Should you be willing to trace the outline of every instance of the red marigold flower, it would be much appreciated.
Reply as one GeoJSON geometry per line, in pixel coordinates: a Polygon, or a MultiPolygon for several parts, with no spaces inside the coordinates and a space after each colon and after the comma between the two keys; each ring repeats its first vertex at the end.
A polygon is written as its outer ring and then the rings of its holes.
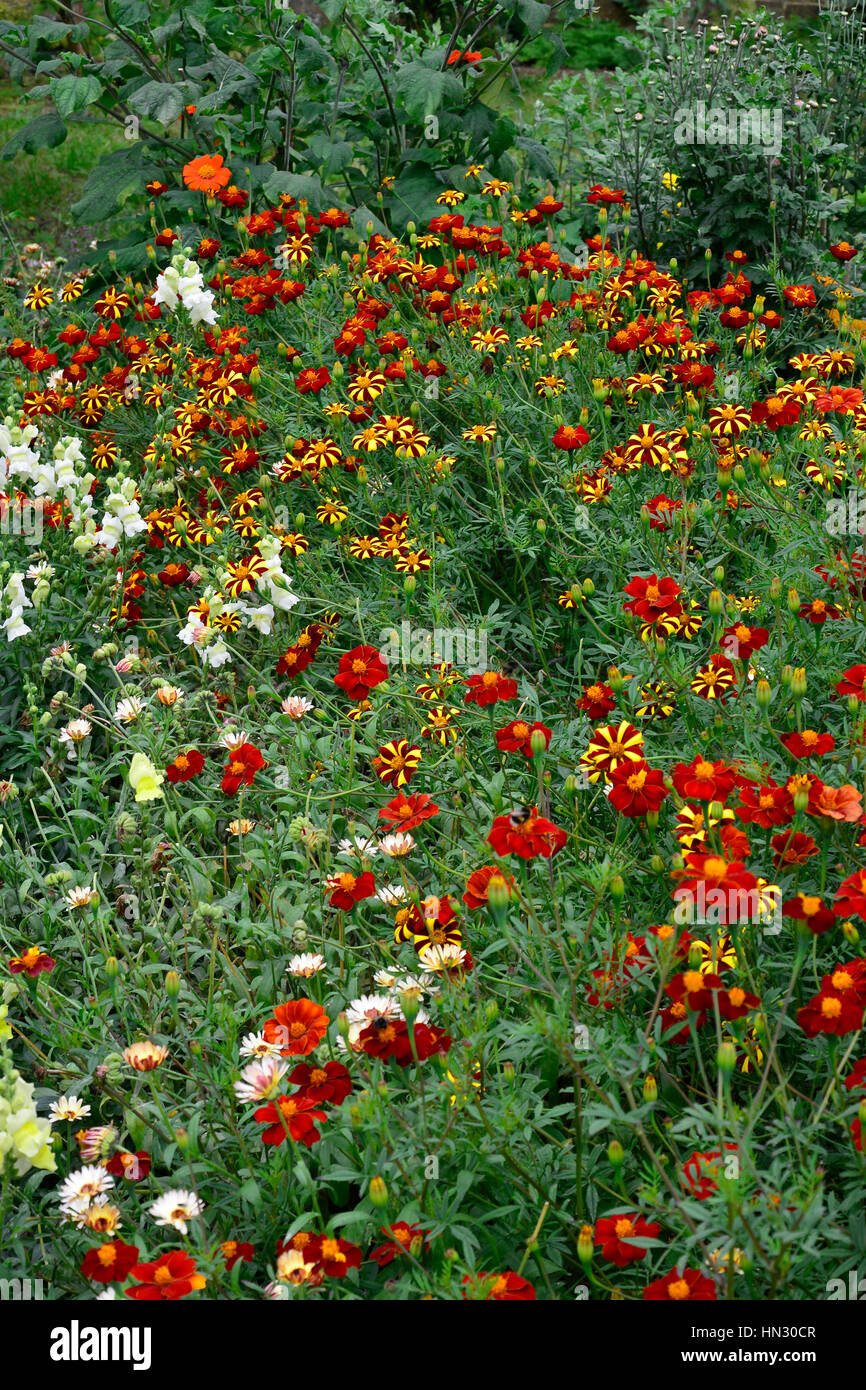
{"type": "Polygon", "coordinates": [[[331,1060],[323,1066],[312,1066],[307,1063],[299,1063],[289,1075],[288,1079],[290,1083],[300,1088],[297,1094],[297,1098],[309,1099],[315,1105],[330,1103],[339,1106],[352,1091],[353,1087],[349,1072],[341,1063],[331,1060]]]}
{"type": "Polygon", "coordinates": [[[702,908],[711,908],[718,913],[718,923],[722,925],[750,919],[756,906],[755,893],[758,881],[754,875],[747,871],[741,861],[728,861],[721,855],[692,852],[686,856],[684,869],[674,871],[673,876],[679,884],[673,895],[677,903],[696,899],[702,908]]]}
{"type": "Polygon", "coordinates": [[[462,900],[471,911],[487,906],[488,902],[488,892],[491,879],[495,877],[505,884],[506,891],[509,898],[514,884],[514,879],[497,866],[485,866],[473,872],[468,879],[466,890],[462,896],[462,900]]]}
{"type": "Polygon", "coordinates": [[[715,1286],[711,1280],[696,1269],[686,1267],[679,1271],[675,1268],[662,1278],[654,1281],[645,1287],[643,1295],[644,1300],[669,1301],[707,1301],[716,1300],[717,1296],[715,1286]]]}
{"type": "Polygon", "coordinates": [[[304,1260],[315,1265],[327,1277],[344,1278],[350,1269],[360,1267],[362,1252],[360,1247],[345,1240],[322,1235],[312,1238],[303,1248],[304,1260]]]}
{"type": "Polygon", "coordinates": [[[475,703],[482,707],[494,704],[498,701],[515,699],[517,695],[517,685],[515,680],[502,674],[501,672],[489,671],[482,674],[473,675],[465,679],[468,689],[465,696],[465,703],[475,703]]]}
{"type": "Polygon", "coordinates": [[[801,732],[793,732],[782,737],[781,742],[796,759],[821,756],[835,749],[835,738],[828,733],[820,733],[814,730],[808,729],[801,732]]]}
{"type": "Polygon", "coordinates": [[[858,1090],[866,1088],[866,1057],[858,1061],[845,1079],[844,1084],[847,1090],[858,1090]]]}
{"type": "Polygon", "coordinates": [[[49,973],[54,969],[56,961],[37,946],[31,946],[20,956],[9,959],[9,969],[12,974],[25,973],[30,978],[36,978],[41,972],[49,973]]]}
{"type": "Polygon", "coordinates": [[[794,815],[793,799],[786,787],[781,787],[772,781],[759,787],[740,784],[740,804],[736,810],[737,818],[746,823],[754,823],[764,828],[789,823],[794,815]]]}
{"type": "Polygon", "coordinates": [[[426,1233],[422,1228],[411,1226],[404,1221],[399,1221],[390,1226],[384,1226],[380,1229],[389,1239],[383,1244],[370,1251],[368,1258],[378,1264],[383,1269],[401,1255],[407,1252],[418,1257],[429,1243],[426,1237],[426,1233]]]}
{"type": "Polygon", "coordinates": [[[767,629],[748,626],[741,622],[724,629],[720,645],[729,658],[747,661],[755,651],[763,647],[769,641],[769,633],[767,629]]]}
{"type": "Polygon", "coordinates": [[[637,1214],[629,1215],[623,1214],[617,1216],[602,1218],[596,1222],[594,1238],[595,1244],[601,1246],[601,1256],[623,1269],[631,1263],[646,1258],[647,1248],[631,1243],[636,1239],[657,1239],[662,1227],[656,1223],[650,1223],[637,1214]]]}
{"type": "Polygon", "coordinates": [[[463,1297],[475,1301],[534,1301],[536,1297],[534,1287],[514,1271],[506,1271],[499,1275],[482,1271],[465,1275],[461,1283],[468,1288],[463,1297]]]}
{"type": "Polygon", "coordinates": [[[317,394],[331,381],[330,373],[326,367],[308,368],[301,371],[295,378],[295,385],[301,395],[310,393],[317,394]]]}
{"type": "Polygon", "coordinates": [[[757,401],[752,404],[750,420],[754,423],[763,423],[772,431],[776,431],[779,427],[791,425],[798,422],[801,414],[801,403],[793,398],[785,398],[775,395],[770,397],[764,402],[757,401]]]}
{"type": "Polygon", "coordinates": [[[603,718],[615,708],[616,702],[612,687],[598,681],[585,688],[582,697],[576,700],[576,707],[584,711],[590,720],[594,722],[603,718]]]}
{"type": "Polygon", "coordinates": [[[255,1254],[254,1247],[249,1242],[239,1242],[232,1240],[228,1240],[220,1244],[220,1252],[224,1258],[226,1271],[229,1272],[238,1261],[252,1262],[255,1254]]]}
{"type": "Polygon", "coordinates": [[[401,791],[397,796],[378,812],[378,818],[383,820],[388,827],[401,831],[410,831],[426,820],[439,815],[439,808],[426,793],[415,793],[408,797],[401,791]]]}
{"type": "Polygon", "coordinates": [[[783,831],[771,838],[770,844],[774,851],[774,869],[789,865],[803,865],[820,851],[812,836],[801,832],[783,831]]]}
{"type": "Polygon", "coordinates": [[[675,789],[683,798],[724,803],[739,778],[736,769],[722,761],[710,761],[698,754],[688,766],[680,762],[673,770],[672,777],[675,789]]]}
{"type": "Polygon", "coordinates": [[[139,1150],[134,1153],[123,1151],[116,1152],[105,1165],[106,1171],[117,1177],[121,1177],[129,1181],[136,1181],[144,1179],[149,1175],[151,1168],[151,1157],[145,1150],[139,1150]]]}
{"type": "Polygon", "coordinates": [[[717,992],[716,999],[721,1019],[725,1021],[735,1021],[741,1019],[760,1005],[760,997],[746,991],[741,986],[734,986],[717,992]]]}
{"type": "Polygon", "coordinates": [[[587,202],[591,204],[602,204],[609,206],[616,204],[624,205],[626,201],[625,190],[617,189],[612,189],[604,185],[592,185],[587,195],[587,202]]]}
{"type": "Polygon", "coordinates": [[[836,924],[836,918],[833,911],[825,906],[821,897],[807,895],[799,891],[795,897],[784,902],[782,906],[782,916],[805,922],[809,931],[816,935],[823,934],[836,924]]]}
{"type": "Polygon", "coordinates": [[[858,250],[844,239],[838,243],[831,245],[829,249],[834,258],[842,262],[846,262],[850,260],[858,254],[858,250]]]}
{"type": "Polygon", "coordinates": [[[357,903],[374,895],[375,891],[374,878],[372,872],[364,872],[358,877],[347,870],[328,879],[325,887],[332,892],[329,901],[330,905],[344,911],[349,911],[357,903]]]}
{"type": "Polygon", "coordinates": [[[589,442],[590,434],[581,426],[572,426],[562,425],[557,429],[552,438],[553,445],[561,450],[572,451],[581,448],[589,442]]]}
{"type": "Polygon", "coordinates": [[[330,1020],[322,1007],[308,998],[285,1002],[275,1007],[272,1019],[267,1020],[264,1026],[264,1037],[266,1042],[280,1045],[282,1056],[309,1055],[325,1036],[330,1020]]]}
{"type": "Polygon", "coordinates": [[[203,755],[197,749],[191,749],[184,753],[179,754],[166,768],[166,776],[170,783],[175,784],[188,781],[199,774],[203,770],[205,761],[203,755]]]}
{"type": "Polygon", "coordinates": [[[866,870],[861,869],[856,871],[842,882],[837,891],[833,905],[833,911],[837,917],[847,918],[853,915],[858,915],[866,921],[866,870]]]}
{"type": "Polygon", "coordinates": [[[515,720],[496,732],[496,742],[500,750],[504,752],[522,752],[528,759],[533,756],[531,741],[534,733],[539,732],[543,735],[545,742],[545,749],[549,747],[553,732],[545,725],[537,721],[531,724],[521,720],[515,720]]]}
{"type": "Polygon", "coordinates": [[[654,622],[663,616],[678,616],[682,611],[682,607],[678,600],[681,591],[680,587],[672,577],[659,578],[655,573],[647,577],[635,577],[624,588],[624,592],[630,596],[630,602],[623,604],[624,611],[632,613],[647,622],[654,622]]]}
{"type": "Polygon", "coordinates": [[[90,1249],[86,1254],[80,1265],[81,1272],[86,1278],[99,1282],[122,1282],[127,1276],[134,1265],[138,1262],[139,1252],[138,1247],[125,1244],[117,1238],[98,1247],[90,1249]]]}
{"type": "MultiPolygon", "coordinates": [[[[727,1167],[730,1162],[732,1166],[732,1175],[736,1176],[738,1169],[738,1160],[725,1158],[724,1165],[719,1162],[723,1157],[723,1152],[720,1148],[706,1153],[700,1152],[693,1153],[684,1165],[681,1176],[683,1183],[697,1200],[705,1200],[718,1190],[718,1179],[727,1167]]],[[[725,1153],[736,1154],[738,1146],[730,1141],[724,1144],[725,1153]]]]}
{"type": "Polygon", "coordinates": [[[611,786],[608,795],[611,805],[624,816],[629,817],[645,816],[650,811],[657,812],[665,798],[670,794],[661,771],[650,768],[646,762],[621,762],[610,774],[611,786]]]}
{"type": "Polygon", "coordinates": [[[377,649],[369,646],[359,646],[341,657],[334,683],[344,690],[350,699],[356,701],[366,699],[370,689],[375,687],[387,679],[388,671],[377,649]]]}
{"type": "Polygon", "coordinates": [[[253,785],[256,772],[265,766],[265,761],[259,748],[252,744],[244,743],[240,748],[232,751],[230,761],[225,767],[221,785],[222,791],[228,795],[236,794],[241,785],[249,786],[253,785]]]}
{"type": "Polygon", "coordinates": [[[126,1296],[138,1301],[175,1301],[204,1288],[206,1284],[205,1276],[197,1272],[195,1260],[182,1250],[165,1252],[153,1261],[134,1265],[129,1273],[140,1282],[124,1291],[126,1296]]]}
{"type": "Polygon", "coordinates": [[[502,857],[512,853],[523,859],[529,860],[539,856],[549,858],[567,843],[567,833],[539,814],[537,806],[520,808],[511,814],[497,817],[494,821],[487,840],[496,853],[502,857]]]}
{"type": "MultiPolygon", "coordinates": [[[[384,1060],[392,1057],[402,1069],[408,1067],[414,1060],[413,1049],[408,1026],[405,1020],[379,1016],[362,1030],[358,1039],[358,1048],[369,1055],[384,1060]]],[[[436,1053],[448,1053],[452,1044],[452,1039],[445,1031],[432,1025],[415,1023],[413,1032],[415,1051],[420,1062],[436,1053]]]]}
{"type": "Polygon", "coordinates": [[[793,307],[813,307],[817,302],[814,289],[810,286],[799,284],[783,287],[783,295],[793,307]]]}
{"type": "Polygon", "coordinates": [[[864,1021],[864,1004],[853,987],[842,991],[822,986],[822,990],[797,1012],[797,1023],[808,1037],[814,1037],[822,1033],[838,1036],[860,1031],[864,1021]]]}
{"type": "Polygon", "coordinates": [[[719,975],[712,973],[704,973],[699,970],[689,970],[673,977],[665,987],[665,993],[676,1003],[682,1001],[690,1012],[701,1013],[712,1008],[713,995],[723,987],[722,981],[719,975]]]}
{"type": "Polygon", "coordinates": [[[317,1109],[313,1100],[301,1096],[291,1097],[283,1095],[278,1097],[254,1112],[254,1120],[266,1126],[262,1134],[262,1140],[266,1145],[280,1146],[287,1137],[310,1148],[321,1138],[320,1131],[316,1128],[315,1121],[323,1121],[327,1118],[324,1112],[317,1109]]]}
{"type": "Polygon", "coordinates": [[[842,677],[835,687],[836,691],[839,695],[853,695],[859,701],[866,701],[866,664],[856,664],[842,673],[842,677]]]}

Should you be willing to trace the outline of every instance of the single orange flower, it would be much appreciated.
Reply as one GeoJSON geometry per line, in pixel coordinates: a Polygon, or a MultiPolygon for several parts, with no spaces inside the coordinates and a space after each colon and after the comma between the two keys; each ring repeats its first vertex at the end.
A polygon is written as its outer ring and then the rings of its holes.
{"type": "Polygon", "coordinates": [[[186,186],[196,191],[214,193],[229,183],[231,172],[223,163],[222,155],[202,155],[186,164],[183,169],[183,178],[186,186]]]}

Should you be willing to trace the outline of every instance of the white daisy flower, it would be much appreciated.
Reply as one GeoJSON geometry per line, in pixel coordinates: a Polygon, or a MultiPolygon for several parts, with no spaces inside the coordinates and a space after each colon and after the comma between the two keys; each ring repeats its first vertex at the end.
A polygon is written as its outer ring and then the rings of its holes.
{"type": "Polygon", "coordinates": [[[288,973],[297,978],[309,978],[321,971],[325,966],[325,957],[319,954],[309,953],[303,953],[294,956],[289,960],[287,968],[288,973]]]}
{"type": "Polygon", "coordinates": [[[313,703],[308,697],[294,695],[286,698],[281,703],[281,712],[294,720],[300,720],[315,707],[313,703]]]}
{"type": "Polygon", "coordinates": [[[117,722],[128,725],[136,721],[140,715],[144,707],[143,701],[135,695],[119,701],[114,714],[114,718],[117,722]]]}
{"type": "Polygon", "coordinates": [[[148,1210],[158,1226],[171,1226],[185,1236],[188,1231],[188,1222],[203,1212],[204,1205],[196,1195],[181,1189],[171,1189],[156,1200],[148,1210]]]}
{"type": "Polygon", "coordinates": [[[382,853],[389,857],[402,857],[411,852],[416,843],[412,835],[405,832],[398,832],[385,836],[378,845],[382,853]]]}
{"type": "Polygon", "coordinates": [[[239,1047],[239,1056],[244,1057],[255,1057],[280,1056],[280,1045],[266,1042],[263,1032],[247,1034],[242,1040],[239,1047]]]}
{"type": "Polygon", "coordinates": [[[71,1215],[83,1212],[95,1198],[113,1189],[115,1180],[103,1167],[96,1165],[87,1165],[70,1173],[59,1187],[60,1209],[64,1214],[71,1215]]]}
{"type": "Polygon", "coordinates": [[[68,1096],[61,1096],[50,1105],[49,1112],[49,1121],[53,1124],[65,1121],[73,1122],[90,1115],[92,1108],[73,1094],[68,1096]]]}

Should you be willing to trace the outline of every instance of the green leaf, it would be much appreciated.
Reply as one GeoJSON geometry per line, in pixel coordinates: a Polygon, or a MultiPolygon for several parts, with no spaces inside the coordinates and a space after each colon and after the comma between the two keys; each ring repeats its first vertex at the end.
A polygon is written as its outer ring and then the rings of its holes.
{"type": "Polygon", "coordinates": [[[419,121],[438,110],[446,96],[458,100],[462,95],[462,84],[451,74],[436,70],[418,61],[403,64],[394,75],[394,87],[402,98],[406,112],[412,120],[419,121]]]}
{"type": "Polygon", "coordinates": [[[113,214],[133,193],[140,192],[147,179],[158,176],[159,169],[148,157],[140,142],[113,151],[102,158],[89,174],[80,198],[71,209],[73,216],[83,223],[101,221],[113,214]]]}
{"type": "Polygon", "coordinates": [[[536,0],[517,0],[517,10],[519,17],[533,36],[539,33],[547,22],[550,15],[550,6],[540,3],[536,0]]]}
{"type": "Polygon", "coordinates": [[[102,87],[96,76],[78,76],[68,75],[57,79],[51,78],[50,83],[51,94],[61,117],[66,117],[86,107],[99,99],[102,93],[102,87]]]}
{"type": "Polygon", "coordinates": [[[284,171],[276,171],[264,186],[263,192],[265,197],[275,203],[283,192],[297,199],[305,199],[313,212],[319,210],[325,202],[326,194],[320,179],[316,176],[295,174],[284,171]]]}
{"type": "Polygon", "coordinates": [[[184,90],[178,84],[149,81],[128,96],[127,101],[132,110],[138,114],[155,120],[165,128],[178,118],[187,102],[184,90]]]}
{"type": "Polygon", "coordinates": [[[67,132],[65,124],[57,113],[50,112],[36,118],[17,131],[0,151],[0,159],[9,160],[19,153],[34,153],[43,148],[54,148],[65,140],[67,132]]]}

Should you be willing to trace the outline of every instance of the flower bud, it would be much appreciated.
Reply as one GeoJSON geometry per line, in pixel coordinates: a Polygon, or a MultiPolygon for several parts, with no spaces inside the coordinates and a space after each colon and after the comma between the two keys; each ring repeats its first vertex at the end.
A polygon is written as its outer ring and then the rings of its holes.
{"type": "Polygon", "coordinates": [[[860,935],[858,930],[852,921],[847,920],[841,924],[840,929],[845,939],[851,946],[855,946],[859,943],[860,935]]]}
{"type": "Polygon", "coordinates": [[[801,602],[798,591],[794,588],[789,588],[787,595],[787,602],[789,610],[793,613],[798,613],[801,602]]]}
{"type": "Polygon", "coordinates": [[[772,700],[772,695],[771,688],[768,681],[762,678],[757,683],[755,690],[755,699],[759,707],[763,709],[768,707],[772,700]]]}
{"type": "Polygon", "coordinates": [[[594,1243],[594,1234],[593,1227],[587,1224],[582,1226],[579,1233],[577,1251],[579,1259],[584,1266],[590,1266],[593,1257],[594,1243]]]}
{"type": "Polygon", "coordinates": [[[609,882],[609,889],[611,896],[616,902],[620,902],[624,896],[625,890],[625,884],[621,875],[617,873],[612,876],[609,882]]]}
{"type": "Polygon", "coordinates": [[[791,682],[791,692],[795,699],[801,699],[805,696],[807,689],[807,684],[805,668],[799,667],[794,669],[791,682]]]}
{"type": "Polygon", "coordinates": [[[374,1207],[381,1208],[386,1207],[388,1200],[388,1189],[383,1179],[379,1176],[374,1176],[370,1181],[368,1192],[370,1200],[374,1207]]]}
{"type": "Polygon", "coordinates": [[[645,1078],[643,1088],[643,1099],[645,1103],[652,1104],[656,1102],[658,1098],[658,1087],[656,1079],[652,1074],[648,1074],[645,1078]]]}
{"type": "Polygon", "coordinates": [[[536,729],[530,734],[530,750],[533,756],[535,757],[545,754],[547,747],[547,738],[542,730],[536,729]]]}
{"type": "Polygon", "coordinates": [[[708,609],[711,615],[718,616],[723,612],[724,606],[724,599],[720,590],[714,588],[711,592],[708,599],[708,609]]]}
{"type": "Polygon", "coordinates": [[[735,1067],[736,1061],[736,1049],[734,1043],[727,1039],[721,1043],[717,1050],[717,1055],[716,1059],[718,1068],[723,1077],[729,1076],[735,1067]]]}
{"type": "Polygon", "coordinates": [[[174,970],[169,970],[166,975],[165,980],[165,986],[166,994],[172,999],[177,998],[181,987],[181,976],[174,970]]]}
{"type": "Polygon", "coordinates": [[[617,1140],[612,1140],[609,1145],[607,1152],[608,1160],[614,1168],[620,1168],[624,1161],[624,1152],[622,1144],[617,1140]]]}
{"type": "Polygon", "coordinates": [[[116,979],[119,973],[119,963],[116,957],[112,955],[106,958],[105,965],[105,972],[109,980],[113,983],[116,979]]]}

